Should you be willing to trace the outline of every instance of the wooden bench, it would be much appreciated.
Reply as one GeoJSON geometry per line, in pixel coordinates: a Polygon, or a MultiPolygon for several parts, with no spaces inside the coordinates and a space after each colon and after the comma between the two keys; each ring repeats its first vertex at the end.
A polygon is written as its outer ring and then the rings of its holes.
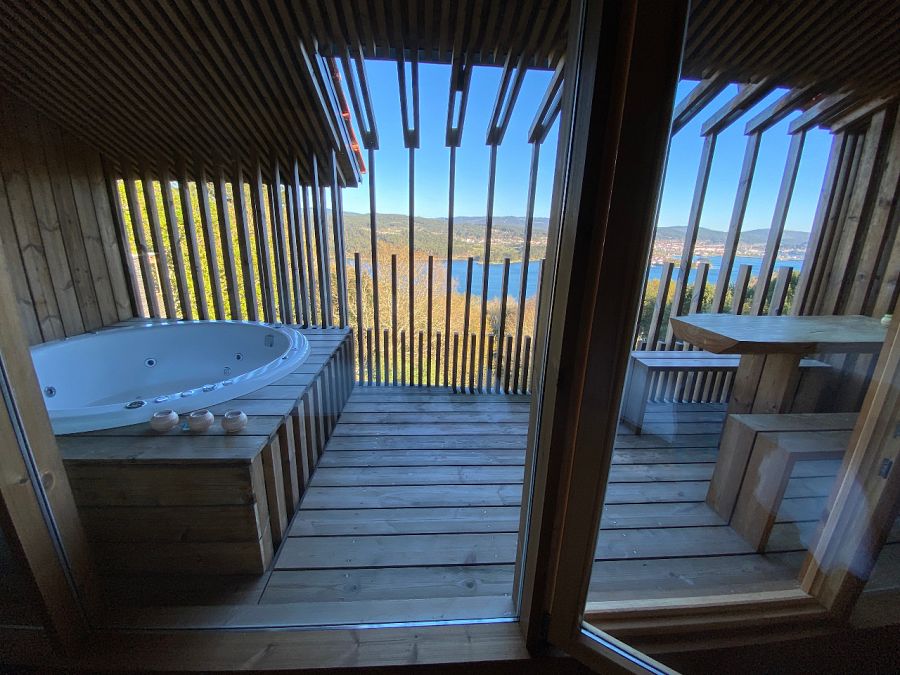
{"type": "Polygon", "coordinates": [[[806,461],[842,459],[849,444],[852,430],[839,431],[810,431],[764,432],[756,435],[746,473],[740,489],[731,523],[732,528],[760,553],[764,552],[793,469],[797,462],[806,461]]]}
{"type": "Polygon", "coordinates": [[[856,423],[857,413],[791,413],[787,414],[767,413],[758,414],[732,414],[721,439],[719,453],[710,483],[706,501],[726,522],[731,522],[738,496],[741,491],[755,443],[759,434],[817,432],[846,432],[852,430],[856,423]]]}
{"type": "MultiPolygon", "coordinates": [[[[634,429],[635,434],[640,434],[654,374],[659,373],[736,373],[740,360],[740,355],[719,354],[698,350],[692,351],[634,351],[631,355],[631,366],[624,394],[624,403],[622,411],[622,420],[634,429]]],[[[801,371],[813,371],[827,372],[830,368],[829,364],[813,359],[801,359],[800,365],[801,371]]]]}

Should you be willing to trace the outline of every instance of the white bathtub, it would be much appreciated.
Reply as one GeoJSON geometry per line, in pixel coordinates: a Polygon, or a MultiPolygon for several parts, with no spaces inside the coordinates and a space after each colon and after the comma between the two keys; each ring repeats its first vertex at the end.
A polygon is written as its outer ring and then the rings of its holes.
{"type": "Polygon", "coordinates": [[[308,356],[309,346],[305,337],[293,329],[276,324],[220,321],[138,323],[32,347],[31,354],[54,431],[61,434],[119,427],[148,421],[155,412],[168,409],[183,413],[205,408],[249,393],[281,378],[295,370],[308,356]]]}

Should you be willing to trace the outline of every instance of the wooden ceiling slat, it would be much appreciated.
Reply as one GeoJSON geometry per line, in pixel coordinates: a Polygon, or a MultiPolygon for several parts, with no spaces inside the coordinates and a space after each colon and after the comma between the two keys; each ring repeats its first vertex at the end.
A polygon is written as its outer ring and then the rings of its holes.
{"type": "MultiPolygon", "coordinates": [[[[319,55],[357,58],[409,59],[413,50],[420,60],[501,66],[511,57],[526,68],[556,69],[565,52],[570,0],[534,0],[506,3],[495,0],[336,0],[327,3],[286,0],[226,0],[210,3],[200,0],[119,0],[79,0],[67,3],[38,0],[28,3],[0,3],[0,85],[33,102],[128,170],[149,164],[167,172],[180,160],[213,172],[218,162],[231,166],[236,162],[291,165],[297,157],[303,183],[311,181],[312,152],[323,162],[334,151],[343,181],[353,186],[359,173],[330,76],[319,55]]],[[[720,72],[730,82],[759,83],[817,94],[851,93],[846,110],[900,94],[900,51],[896,47],[896,26],[900,24],[900,6],[895,0],[796,2],[750,2],[746,0],[693,0],[682,72],[687,79],[704,79],[720,72]]]]}

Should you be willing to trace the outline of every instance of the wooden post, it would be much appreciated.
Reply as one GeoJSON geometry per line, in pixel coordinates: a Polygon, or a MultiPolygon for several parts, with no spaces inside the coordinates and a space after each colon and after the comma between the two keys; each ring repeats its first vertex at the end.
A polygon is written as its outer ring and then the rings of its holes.
{"type": "Polygon", "coordinates": [[[254,240],[251,234],[247,218],[247,207],[244,189],[244,182],[242,166],[238,163],[235,169],[234,178],[232,182],[232,191],[238,236],[238,245],[240,253],[242,275],[243,279],[243,297],[246,302],[248,320],[259,321],[259,304],[256,287],[256,276],[252,254],[254,244],[254,240]]]}

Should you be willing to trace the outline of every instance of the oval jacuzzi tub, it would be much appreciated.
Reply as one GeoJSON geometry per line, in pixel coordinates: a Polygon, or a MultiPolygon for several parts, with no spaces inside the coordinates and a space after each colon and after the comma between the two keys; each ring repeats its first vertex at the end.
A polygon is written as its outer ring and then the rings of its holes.
{"type": "Polygon", "coordinates": [[[206,408],[252,392],[289,374],[308,358],[309,346],[305,337],[295,330],[282,325],[229,321],[169,321],[132,325],[100,331],[33,347],[31,353],[54,432],[62,434],[119,427],[148,421],[155,412],[168,409],[181,413],[206,408]]]}

